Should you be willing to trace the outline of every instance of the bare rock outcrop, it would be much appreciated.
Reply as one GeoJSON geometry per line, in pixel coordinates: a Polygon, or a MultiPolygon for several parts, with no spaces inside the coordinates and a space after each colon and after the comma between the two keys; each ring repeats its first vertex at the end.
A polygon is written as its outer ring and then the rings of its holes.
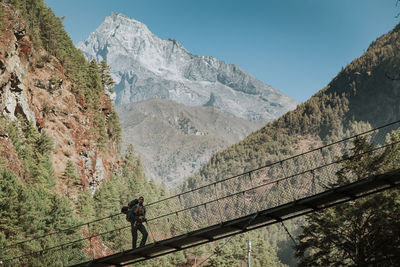
{"type": "MultiPolygon", "coordinates": [[[[50,154],[57,177],[57,191],[63,194],[68,190],[63,175],[68,159],[74,162],[81,179],[82,189],[95,191],[102,181],[119,168],[120,156],[114,148],[106,151],[100,151],[97,145],[97,141],[93,134],[93,126],[94,114],[85,108],[72,91],[74,84],[67,76],[64,67],[57,59],[44,50],[36,48],[33,44],[32,38],[18,13],[12,7],[0,3],[5,13],[5,25],[0,37],[0,114],[10,120],[22,119],[32,123],[40,132],[44,131],[50,136],[54,143],[54,149],[50,154]]],[[[105,114],[109,113],[112,106],[111,99],[101,99],[101,107],[105,114]]],[[[13,146],[9,136],[5,135],[0,140],[4,147],[13,146]]],[[[22,169],[18,160],[14,160],[14,165],[11,169],[19,176],[18,169],[22,169]]],[[[18,159],[15,149],[9,149],[8,153],[14,154],[8,156],[9,160],[18,159]]]]}

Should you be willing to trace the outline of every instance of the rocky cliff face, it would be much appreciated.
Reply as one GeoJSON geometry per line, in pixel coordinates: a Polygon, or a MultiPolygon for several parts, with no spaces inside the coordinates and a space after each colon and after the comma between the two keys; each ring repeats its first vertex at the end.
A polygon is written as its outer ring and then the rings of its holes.
{"type": "Polygon", "coordinates": [[[248,121],[223,112],[213,107],[188,107],[166,99],[155,99],[123,105],[116,107],[123,130],[123,146],[124,150],[129,144],[135,144],[135,149],[141,157],[147,176],[163,182],[170,187],[179,183],[186,177],[197,171],[202,165],[208,161],[213,154],[222,149],[239,141],[263,125],[264,121],[248,121]]]}
{"type": "Polygon", "coordinates": [[[190,106],[213,106],[239,117],[251,120],[271,120],[296,107],[298,102],[285,95],[279,91],[261,82],[236,65],[226,63],[209,56],[197,56],[192,54],[176,41],[169,39],[163,40],[152,34],[144,24],[120,14],[112,14],[104,19],[104,23],[83,42],[79,42],[78,46],[88,59],[105,60],[112,68],[113,74],[117,84],[115,88],[117,105],[141,101],[153,98],[166,98],[190,106]]]}
{"type": "MultiPolygon", "coordinates": [[[[94,191],[101,181],[117,168],[120,158],[116,151],[111,149],[102,152],[98,149],[91,130],[93,126],[93,118],[91,112],[79,103],[72,92],[73,83],[66,75],[65,70],[60,62],[44,50],[35,48],[31,38],[26,32],[27,27],[16,11],[10,7],[1,5],[4,11],[3,26],[0,37],[0,113],[6,120],[13,121],[18,117],[30,122],[41,132],[45,131],[53,140],[55,147],[50,157],[55,169],[55,173],[58,178],[57,185],[57,190],[63,194],[67,189],[61,178],[68,160],[73,160],[81,178],[82,185],[94,191]]],[[[5,128],[0,126],[0,154],[3,155],[9,168],[20,177],[21,167],[15,150],[5,128]]],[[[110,99],[105,96],[101,101],[102,109],[106,112],[112,104],[110,99]]]]}

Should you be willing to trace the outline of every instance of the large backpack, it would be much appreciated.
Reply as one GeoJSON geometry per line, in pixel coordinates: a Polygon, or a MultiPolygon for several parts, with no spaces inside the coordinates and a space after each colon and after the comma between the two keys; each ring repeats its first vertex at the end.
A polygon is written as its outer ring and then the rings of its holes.
{"type": "Polygon", "coordinates": [[[138,199],[134,199],[128,203],[128,206],[124,206],[121,208],[121,212],[125,214],[126,214],[126,220],[129,222],[134,222],[135,216],[133,212],[134,208],[138,203],[138,199]]]}

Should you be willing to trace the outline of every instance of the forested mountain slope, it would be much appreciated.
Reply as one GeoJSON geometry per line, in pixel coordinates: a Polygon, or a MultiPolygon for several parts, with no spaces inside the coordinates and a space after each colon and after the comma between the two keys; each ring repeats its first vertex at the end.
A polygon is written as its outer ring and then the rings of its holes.
{"type": "MultiPolygon", "coordinates": [[[[59,192],[66,192],[65,183],[61,178],[69,160],[78,170],[79,176],[76,182],[84,187],[94,189],[116,168],[119,157],[117,149],[120,137],[120,130],[117,117],[110,99],[104,91],[100,78],[100,70],[95,62],[89,63],[75,47],[64,30],[60,19],[38,1],[13,1],[18,8],[2,4],[2,28],[0,40],[1,81],[0,106],[4,147],[13,144],[23,166],[15,166],[15,170],[26,167],[30,152],[22,151],[27,149],[27,144],[37,138],[44,139],[38,146],[42,146],[46,142],[53,143],[44,152],[50,152],[46,156],[54,165],[55,182],[59,192]],[[40,18],[36,17],[36,12],[40,14],[40,18]]],[[[24,180],[29,180],[27,176],[32,176],[23,171],[24,180]]],[[[18,164],[17,162],[8,160],[8,164],[18,164]]]]}
{"type": "Polygon", "coordinates": [[[252,134],[242,141],[213,156],[209,163],[202,168],[199,173],[190,177],[183,183],[181,190],[192,189],[202,184],[210,182],[285,158],[289,156],[361,131],[367,128],[369,124],[373,127],[397,120],[400,118],[400,52],[400,25],[397,25],[393,30],[374,41],[367,50],[360,58],[356,59],[343,69],[339,73],[326,87],[317,93],[309,100],[298,106],[296,110],[291,111],[252,134]]]}
{"type": "MultiPolygon", "coordinates": [[[[43,0],[14,0],[0,2],[0,205],[0,258],[6,266],[68,266],[73,261],[86,260],[88,256],[85,252],[88,245],[84,243],[46,254],[29,254],[76,238],[82,238],[84,233],[76,229],[66,233],[48,236],[43,239],[9,247],[9,245],[73,226],[86,221],[119,211],[121,203],[125,203],[140,192],[149,196],[149,201],[166,194],[165,189],[147,180],[142,171],[140,163],[131,153],[123,159],[118,152],[120,144],[120,130],[118,118],[114,110],[111,100],[106,93],[103,79],[104,69],[96,62],[87,62],[81,52],[77,50],[63,28],[62,22],[45,4],[43,0]],[[6,259],[29,253],[17,261],[7,262],[6,259]],[[133,189],[128,186],[128,181],[134,185],[133,189]]],[[[104,240],[98,240],[102,246],[96,248],[99,256],[113,248],[104,240]]],[[[106,228],[108,225],[99,225],[96,231],[106,228]]]]}
{"type": "MultiPolygon", "coordinates": [[[[118,152],[120,137],[119,122],[111,101],[104,90],[101,78],[101,70],[96,62],[87,62],[81,52],[75,48],[71,40],[63,28],[61,20],[40,0],[16,1],[1,1],[0,6],[0,198],[0,255],[2,259],[50,246],[56,242],[65,240],[66,236],[52,236],[41,242],[17,247],[12,251],[5,250],[2,246],[32,237],[74,225],[84,218],[78,207],[81,197],[99,189],[102,181],[106,180],[121,168],[121,158],[118,152]]],[[[31,266],[58,265],[68,264],[68,258],[62,258],[61,254],[55,252],[51,258],[43,257],[36,259],[24,256],[31,266]]],[[[71,249],[71,255],[84,258],[84,252],[78,248],[71,249]]],[[[24,264],[13,262],[13,266],[24,264]]],[[[76,233],[77,237],[83,233],[76,233]]]]}
{"type": "MultiPolygon", "coordinates": [[[[269,123],[240,142],[212,156],[211,160],[194,175],[189,177],[185,181],[177,190],[178,192],[185,191],[229,177],[294,155],[369,129],[378,126],[400,119],[400,45],[400,25],[397,25],[393,30],[374,41],[363,55],[350,63],[324,88],[307,101],[278,119],[269,123]]],[[[264,239],[274,246],[283,262],[295,266],[294,254],[291,250],[293,243],[282,229],[278,235],[279,226],[272,226],[263,231],[264,239]]],[[[292,233],[298,233],[299,222],[291,221],[285,223],[292,233]]],[[[247,185],[237,185],[239,190],[247,185]]]]}

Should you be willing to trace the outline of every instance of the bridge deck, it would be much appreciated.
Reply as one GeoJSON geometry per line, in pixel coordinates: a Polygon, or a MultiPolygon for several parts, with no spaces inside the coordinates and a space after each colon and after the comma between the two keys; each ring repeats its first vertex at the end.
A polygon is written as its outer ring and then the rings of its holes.
{"type": "Polygon", "coordinates": [[[109,256],[78,264],[73,266],[111,266],[109,265],[121,266],[130,264],[153,258],[227,237],[233,235],[249,231],[258,228],[302,215],[329,207],[374,193],[398,186],[400,183],[400,170],[399,170],[380,175],[370,177],[308,197],[303,198],[286,204],[265,210],[246,216],[234,220],[228,221],[182,235],[147,245],[143,247],[114,254],[109,256]]]}

